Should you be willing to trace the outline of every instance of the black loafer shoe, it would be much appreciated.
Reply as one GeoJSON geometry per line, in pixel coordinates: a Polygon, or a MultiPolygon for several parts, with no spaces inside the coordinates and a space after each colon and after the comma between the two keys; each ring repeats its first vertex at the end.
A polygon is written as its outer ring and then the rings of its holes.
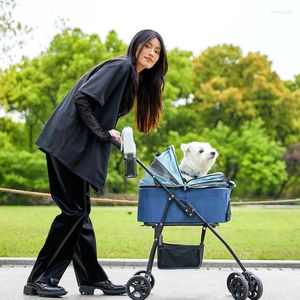
{"type": "Polygon", "coordinates": [[[79,290],[81,294],[86,295],[94,295],[94,291],[95,289],[99,289],[102,290],[103,293],[107,295],[120,295],[126,293],[126,290],[124,285],[117,285],[113,284],[110,280],[107,280],[93,284],[84,285],[80,285],[79,290]]]}
{"type": "Polygon", "coordinates": [[[43,283],[36,282],[32,283],[33,282],[27,282],[27,283],[24,287],[23,293],[26,295],[35,295],[42,296],[57,297],[62,296],[67,294],[66,290],[62,287],[60,286],[43,283]]]}

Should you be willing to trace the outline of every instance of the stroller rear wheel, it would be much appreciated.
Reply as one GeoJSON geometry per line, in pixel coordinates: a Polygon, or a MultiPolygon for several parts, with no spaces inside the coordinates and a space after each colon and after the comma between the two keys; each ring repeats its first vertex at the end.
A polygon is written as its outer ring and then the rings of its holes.
{"type": "MultiPolygon", "coordinates": [[[[150,278],[147,278],[149,281],[151,285],[151,288],[153,288],[155,284],[155,279],[153,275],[151,274],[150,273],[150,278]]],[[[143,270],[137,272],[133,275],[141,275],[146,277],[147,272],[143,270]]]]}
{"type": "Polygon", "coordinates": [[[239,300],[246,300],[246,299],[248,296],[249,292],[248,283],[244,276],[240,273],[238,272],[234,272],[230,274],[227,279],[227,286],[229,291],[232,295],[234,299],[239,300]]]}
{"type": "Polygon", "coordinates": [[[127,294],[131,299],[136,300],[142,300],[146,299],[149,295],[151,291],[151,286],[150,282],[146,279],[146,277],[139,275],[135,275],[129,279],[126,285],[126,290],[127,294]]]}
{"type": "Polygon", "coordinates": [[[259,277],[258,277],[252,273],[247,271],[248,272],[244,272],[243,274],[248,282],[249,288],[248,298],[252,300],[256,300],[260,299],[263,293],[263,284],[259,277]]]}

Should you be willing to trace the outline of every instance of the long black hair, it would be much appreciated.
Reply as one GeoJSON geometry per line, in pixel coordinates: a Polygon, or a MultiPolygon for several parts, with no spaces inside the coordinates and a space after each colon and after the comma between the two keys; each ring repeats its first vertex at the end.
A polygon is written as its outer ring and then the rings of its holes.
{"type": "Polygon", "coordinates": [[[129,45],[127,52],[127,58],[129,59],[131,66],[131,71],[129,77],[125,96],[120,109],[120,114],[123,115],[129,112],[133,106],[136,98],[136,110],[135,121],[138,131],[146,133],[158,126],[158,122],[162,112],[162,93],[165,81],[164,77],[168,69],[167,55],[163,39],[159,33],[149,29],[138,31],[137,33],[133,38],[129,45]],[[153,67],[149,69],[145,69],[138,74],[136,71],[136,67],[137,59],[142,49],[148,42],[156,37],[159,41],[161,46],[159,58],[153,67]]]}

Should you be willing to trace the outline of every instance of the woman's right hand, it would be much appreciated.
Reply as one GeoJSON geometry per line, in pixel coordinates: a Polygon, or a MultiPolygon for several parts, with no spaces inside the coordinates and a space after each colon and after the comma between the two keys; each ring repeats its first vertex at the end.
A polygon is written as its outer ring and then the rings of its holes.
{"type": "Polygon", "coordinates": [[[113,138],[120,143],[122,142],[121,136],[120,132],[114,129],[110,129],[112,130],[109,130],[109,132],[112,138],[113,138]]]}

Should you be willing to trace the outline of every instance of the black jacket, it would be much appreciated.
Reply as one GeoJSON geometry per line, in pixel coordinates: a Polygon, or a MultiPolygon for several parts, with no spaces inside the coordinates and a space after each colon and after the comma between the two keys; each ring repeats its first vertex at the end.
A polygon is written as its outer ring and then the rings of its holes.
{"type": "Polygon", "coordinates": [[[74,86],[56,109],[46,124],[36,142],[36,143],[41,150],[49,153],[59,160],[73,172],[88,182],[97,189],[102,190],[105,182],[111,145],[109,141],[101,141],[91,134],[90,130],[82,121],[76,109],[75,102],[76,95],[81,92],[95,99],[101,106],[98,111],[96,109],[94,113],[101,127],[105,130],[115,128],[119,114],[119,109],[125,89],[127,80],[130,70],[130,62],[125,58],[117,58],[105,62],[97,66],[83,76],[74,86]]]}

